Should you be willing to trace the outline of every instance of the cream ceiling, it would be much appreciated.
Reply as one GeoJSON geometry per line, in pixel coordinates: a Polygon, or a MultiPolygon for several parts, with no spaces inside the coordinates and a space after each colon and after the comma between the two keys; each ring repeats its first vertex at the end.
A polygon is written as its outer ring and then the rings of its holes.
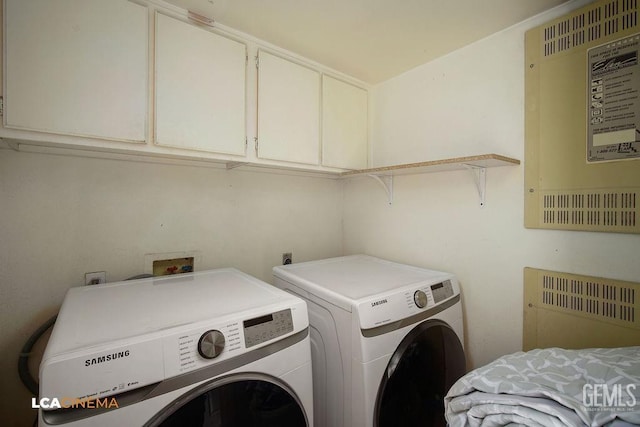
{"type": "Polygon", "coordinates": [[[567,0],[168,0],[173,4],[213,19],[217,22],[241,31],[371,84],[383,81],[517,23],[562,3],[567,0]]]}

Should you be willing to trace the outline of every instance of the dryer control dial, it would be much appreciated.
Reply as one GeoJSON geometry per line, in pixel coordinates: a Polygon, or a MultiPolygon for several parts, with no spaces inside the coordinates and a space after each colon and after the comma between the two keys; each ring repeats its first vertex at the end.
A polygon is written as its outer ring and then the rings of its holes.
{"type": "Polygon", "coordinates": [[[427,296],[425,292],[421,290],[417,290],[414,294],[414,301],[415,305],[419,308],[423,308],[427,306],[428,300],[427,296]]]}
{"type": "Polygon", "coordinates": [[[220,355],[223,350],[225,346],[225,338],[223,334],[218,330],[209,330],[203,334],[200,338],[198,342],[198,353],[203,357],[207,359],[213,359],[220,355]]]}

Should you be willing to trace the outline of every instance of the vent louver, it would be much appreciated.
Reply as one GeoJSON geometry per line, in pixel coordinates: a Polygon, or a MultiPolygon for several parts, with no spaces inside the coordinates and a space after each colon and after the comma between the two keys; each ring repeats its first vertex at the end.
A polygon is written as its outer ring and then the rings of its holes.
{"type": "Polygon", "coordinates": [[[600,39],[637,26],[638,22],[638,0],[615,0],[596,6],[591,9],[550,25],[542,31],[543,41],[543,56],[551,56],[590,42],[596,41],[600,39]]]}
{"type": "Polygon", "coordinates": [[[638,345],[640,337],[640,283],[597,277],[530,268],[524,268],[523,349],[528,350],[533,348],[550,347],[577,348],[632,346],[638,345]]]}
{"type": "Polygon", "coordinates": [[[565,229],[570,229],[572,225],[577,229],[585,229],[586,226],[609,231],[631,232],[640,230],[640,194],[636,191],[590,191],[559,192],[547,192],[542,195],[542,202],[541,219],[542,223],[548,226],[558,225],[565,229]]]}
{"type": "Polygon", "coordinates": [[[575,275],[564,273],[555,273],[546,271],[541,277],[541,303],[548,308],[570,312],[577,315],[616,323],[631,327],[640,328],[640,291],[631,284],[625,284],[612,280],[575,275]]]}

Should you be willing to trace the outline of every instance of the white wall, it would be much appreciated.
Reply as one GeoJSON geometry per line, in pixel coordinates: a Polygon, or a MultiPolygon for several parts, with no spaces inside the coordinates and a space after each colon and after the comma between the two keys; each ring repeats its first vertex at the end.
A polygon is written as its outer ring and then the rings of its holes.
{"type": "Polygon", "coordinates": [[[24,153],[0,149],[0,327],[0,377],[0,412],[3,426],[29,426],[33,420],[29,394],[19,381],[16,368],[20,348],[32,332],[45,320],[56,313],[68,288],[84,284],[84,272],[106,271],[108,281],[121,280],[144,271],[144,254],[196,250],[201,252],[202,262],[196,269],[235,267],[266,281],[271,281],[271,268],[280,263],[282,252],[293,251],[294,262],[342,255],[342,201],[341,182],[332,179],[180,166],[176,166],[24,153]]]}
{"type": "MultiPolygon", "coordinates": [[[[524,166],[487,169],[487,205],[481,208],[471,173],[464,171],[395,177],[394,202],[389,207],[382,189],[375,181],[365,177],[348,181],[345,187],[344,240],[345,253],[367,253],[402,262],[454,272],[461,282],[466,320],[466,347],[471,367],[482,365],[503,354],[521,350],[522,330],[523,268],[527,266],[628,280],[639,280],[640,268],[637,258],[640,248],[640,235],[531,230],[523,227],[524,166]]],[[[378,85],[373,92],[373,164],[377,166],[495,152],[524,160],[524,32],[584,4],[581,0],[564,5],[378,85]]]]}

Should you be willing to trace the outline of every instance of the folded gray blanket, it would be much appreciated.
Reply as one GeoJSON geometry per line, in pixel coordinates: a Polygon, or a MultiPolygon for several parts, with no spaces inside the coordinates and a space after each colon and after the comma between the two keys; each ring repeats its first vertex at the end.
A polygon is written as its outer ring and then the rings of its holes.
{"type": "Polygon", "coordinates": [[[615,427],[640,425],[640,347],[623,347],[623,348],[571,350],[552,348],[520,352],[505,356],[460,378],[451,388],[445,398],[445,415],[450,426],[494,426],[517,425],[542,427],[559,426],[602,426],[615,427]]]}

